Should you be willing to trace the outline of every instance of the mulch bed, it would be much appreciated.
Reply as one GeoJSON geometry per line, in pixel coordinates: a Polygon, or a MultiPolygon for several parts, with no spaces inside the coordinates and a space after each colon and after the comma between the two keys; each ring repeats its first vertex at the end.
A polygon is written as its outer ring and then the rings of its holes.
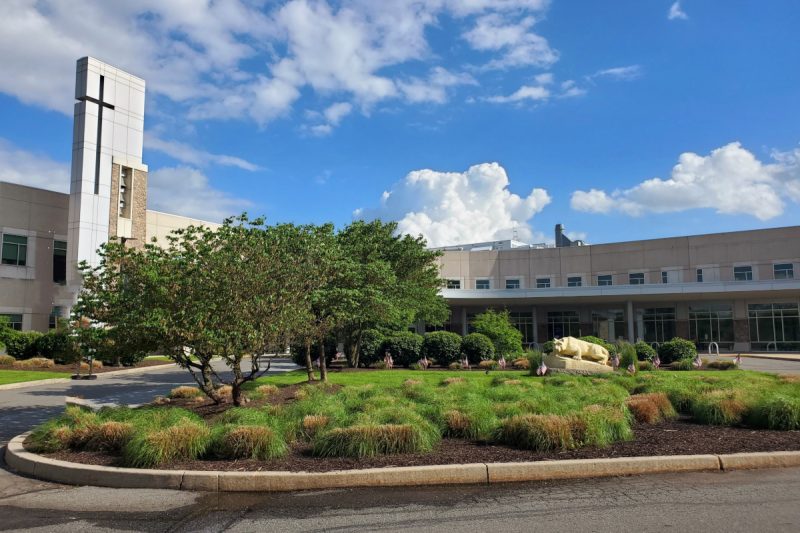
{"type": "MultiPolygon", "coordinates": [[[[575,450],[542,453],[516,449],[504,446],[479,444],[456,439],[444,439],[432,454],[406,454],[357,459],[343,458],[317,458],[311,456],[308,444],[298,444],[284,459],[267,461],[246,460],[186,461],[163,465],[163,469],[184,470],[269,471],[305,471],[322,472],[335,470],[428,465],[580,459],[667,455],[704,454],[800,450],[800,431],[751,430],[747,428],[697,425],[686,419],[652,425],[636,424],[633,429],[635,437],[633,441],[617,443],[605,448],[587,447],[575,450]]],[[[120,466],[119,457],[97,452],[61,452],[46,455],[55,459],[95,465],[120,466]]]]}
{"type": "MultiPolygon", "coordinates": [[[[120,367],[111,365],[105,365],[99,369],[94,369],[93,373],[97,374],[127,369],[168,365],[175,364],[169,361],[151,360],[144,360],[133,366],[124,366],[120,367]]],[[[46,368],[17,368],[11,365],[0,365],[0,370],[40,371],[47,372],[64,372],[75,373],[76,369],[76,365],[72,364],[68,365],[62,364],[57,364],[52,367],[46,368]]],[[[89,372],[85,370],[80,374],[86,374],[89,372]]]]}

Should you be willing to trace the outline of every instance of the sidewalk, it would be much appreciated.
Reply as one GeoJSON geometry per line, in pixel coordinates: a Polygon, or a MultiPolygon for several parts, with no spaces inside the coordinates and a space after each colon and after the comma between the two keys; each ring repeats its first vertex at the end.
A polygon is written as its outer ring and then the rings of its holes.
{"type": "MultiPolygon", "coordinates": [[[[770,352],[768,353],[740,353],[741,357],[745,358],[764,359],[769,359],[785,361],[795,361],[800,362],[800,353],[786,353],[770,352]]],[[[734,353],[721,353],[719,357],[729,357],[734,358],[738,354],[734,353]]],[[[702,357],[708,354],[702,353],[699,355],[702,357]]]]}

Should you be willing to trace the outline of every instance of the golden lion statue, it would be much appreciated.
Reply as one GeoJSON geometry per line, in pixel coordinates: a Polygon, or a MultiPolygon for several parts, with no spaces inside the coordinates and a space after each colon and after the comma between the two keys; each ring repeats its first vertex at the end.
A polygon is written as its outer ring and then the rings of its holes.
{"type": "Polygon", "coordinates": [[[577,360],[585,360],[605,365],[607,365],[610,357],[609,352],[602,346],[584,341],[573,337],[565,337],[554,340],[554,354],[563,357],[570,357],[577,360]]]}

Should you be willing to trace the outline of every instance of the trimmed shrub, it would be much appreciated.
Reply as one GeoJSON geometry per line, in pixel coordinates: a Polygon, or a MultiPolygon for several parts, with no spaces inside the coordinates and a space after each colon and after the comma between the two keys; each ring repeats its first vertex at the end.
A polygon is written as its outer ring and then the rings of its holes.
{"type": "Polygon", "coordinates": [[[687,359],[692,360],[697,354],[697,350],[695,344],[691,341],[676,337],[660,345],[658,349],[658,356],[663,364],[669,364],[673,362],[687,359]]]}
{"type": "Polygon", "coordinates": [[[13,364],[16,360],[14,357],[9,355],[3,354],[4,355],[0,355],[0,366],[8,366],[13,365],[13,364]]]}
{"type": "Polygon", "coordinates": [[[37,368],[55,368],[55,363],[53,360],[39,357],[32,358],[14,362],[13,365],[14,368],[24,369],[37,368]]]}
{"type": "Polygon", "coordinates": [[[645,393],[631,396],[626,402],[628,409],[634,417],[637,422],[649,424],[654,424],[663,420],[668,420],[676,418],[677,414],[668,397],[665,393],[645,393]]]}
{"type": "Polygon", "coordinates": [[[717,360],[710,362],[705,366],[709,369],[720,370],[730,370],[738,368],[734,361],[721,360],[717,360]]]}
{"type": "Polygon", "coordinates": [[[203,394],[199,388],[191,386],[178,386],[180,387],[173,388],[168,395],[169,398],[174,399],[186,399],[198,397],[203,394]]]}
{"type": "Polygon", "coordinates": [[[376,362],[382,360],[383,356],[381,352],[381,346],[385,339],[384,335],[380,331],[373,329],[368,329],[363,331],[359,348],[359,365],[367,367],[376,362]]]}
{"type": "Polygon", "coordinates": [[[197,459],[205,454],[211,443],[211,432],[205,423],[185,419],[177,424],[161,429],[137,432],[134,436],[125,446],[123,450],[124,461],[127,466],[144,468],[156,466],[175,461],[197,459]]]}
{"type": "Polygon", "coordinates": [[[240,426],[230,425],[216,427],[213,432],[211,448],[214,455],[224,459],[247,459],[268,460],[284,456],[287,452],[288,448],[282,437],[273,429],[267,426],[247,425],[240,426]]]}
{"type": "Polygon", "coordinates": [[[471,333],[462,338],[460,350],[467,357],[471,364],[478,364],[481,360],[488,359],[494,359],[496,355],[495,347],[490,338],[483,334],[479,333],[471,333]]]}
{"type": "Polygon", "coordinates": [[[569,417],[557,415],[546,415],[528,414],[515,416],[502,421],[497,432],[497,441],[518,448],[537,451],[564,450],[575,448],[572,431],[572,422],[569,417]]]}
{"type": "Polygon", "coordinates": [[[435,331],[425,334],[421,349],[421,355],[435,361],[442,366],[459,360],[461,351],[462,341],[461,336],[455,333],[446,331],[435,331]]]}
{"type": "Polygon", "coordinates": [[[43,334],[35,331],[28,331],[22,332],[10,330],[5,336],[6,352],[17,359],[29,359],[38,356],[36,345],[37,341],[43,334]]]}
{"type": "Polygon", "coordinates": [[[421,453],[431,451],[436,443],[426,432],[412,424],[363,424],[342,428],[336,428],[322,434],[314,441],[313,454],[322,457],[351,457],[358,458],[392,454],[411,453],[421,453]]]}
{"type": "Polygon", "coordinates": [[[34,342],[34,348],[37,353],[43,357],[50,358],[62,364],[67,364],[72,363],[79,359],[79,353],[73,340],[66,329],[56,329],[38,337],[34,342]]]}
{"type": "Polygon", "coordinates": [[[542,344],[542,350],[541,350],[543,354],[549,354],[553,352],[555,348],[554,345],[554,340],[549,340],[542,344]]]}
{"type": "Polygon", "coordinates": [[[634,345],[636,352],[637,359],[640,361],[652,361],[655,357],[657,353],[655,349],[650,345],[643,341],[637,341],[634,345]]]}
{"type": "Polygon", "coordinates": [[[746,416],[746,421],[750,426],[779,430],[800,430],[800,398],[784,395],[776,395],[759,399],[752,407],[746,416]]]}
{"type": "Polygon", "coordinates": [[[420,358],[423,341],[423,336],[409,331],[405,331],[393,335],[385,339],[381,347],[381,353],[389,351],[396,366],[402,366],[407,367],[417,362],[420,358]]]}
{"type": "Polygon", "coordinates": [[[493,342],[496,355],[507,355],[519,353],[523,351],[522,342],[522,333],[510,322],[510,316],[508,311],[497,312],[491,309],[477,315],[473,320],[472,324],[476,332],[487,336],[493,342]]]}
{"type": "Polygon", "coordinates": [[[691,408],[691,413],[694,419],[700,423],[712,425],[723,425],[727,426],[740,424],[744,415],[747,411],[748,406],[739,395],[732,391],[716,390],[699,395],[692,403],[691,408]]]}

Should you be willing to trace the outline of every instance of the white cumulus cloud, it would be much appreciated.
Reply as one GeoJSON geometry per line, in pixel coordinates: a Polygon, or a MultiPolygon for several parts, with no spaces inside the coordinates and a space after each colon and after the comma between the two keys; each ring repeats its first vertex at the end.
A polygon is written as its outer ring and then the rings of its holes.
{"type": "Polygon", "coordinates": [[[56,161],[45,155],[33,153],[20,148],[5,139],[0,138],[0,181],[41,188],[63,193],[68,193],[70,184],[70,168],[68,163],[56,161]]]}
{"type": "Polygon", "coordinates": [[[800,201],[800,150],[773,153],[773,162],[763,163],[737,141],[713,150],[706,157],[690,152],[683,153],[667,179],[656,178],[648,179],[629,189],[610,192],[596,189],[574,191],[571,197],[571,207],[576,210],[594,213],[619,212],[634,216],[640,216],[649,212],[658,213],[678,212],[698,208],[712,209],[721,214],[743,214],[766,220],[780,215],[784,212],[785,200],[800,201]]]}
{"type": "Polygon", "coordinates": [[[668,12],[667,16],[669,20],[675,20],[677,19],[684,20],[688,19],[688,15],[684,12],[680,4],[680,1],[675,1],[671,6],[668,12]]]}
{"type": "Polygon", "coordinates": [[[520,240],[541,240],[541,235],[533,232],[530,222],[534,215],[542,210],[552,200],[545,189],[534,188],[524,197],[509,191],[510,181],[504,168],[497,163],[483,163],[471,167],[464,172],[443,172],[427,169],[412,171],[383,194],[379,208],[357,210],[353,215],[359,218],[397,220],[400,233],[424,236],[431,247],[511,238],[515,229],[520,240]]]}
{"type": "Polygon", "coordinates": [[[253,204],[249,200],[233,196],[212,186],[207,176],[197,169],[183,166],[177,167],[166,167],[150,172],[148,178],[148,196],[147,201],[149,209],[181,215],[211,222],[221,222],[224,218],[237,215],[253,204]]]}
{"type": "Polygon", "coordinates": [[[253,171],[260,170],[261,167],[251,162],[235,156],[220,154],[215,154],[198,149],[186,143],[170,140],[166,140],[161,138],[153,132],[146,132],[144,144],[147,149],[157,151],[165,154],[183,163],[204,166],[211,164],[237,167],[244,170],[253,171]]]}
{"type": "Polygon", "coordinates": [[[493,13],[478,18],[473,28],[462,35],[473,49],[481,51],[500,52],[499,56],[489,61],[483,68],[488,69],[503,69],[513,67],[535,66],[546,67],[556,62],[559,57],[558,52],[550,47],[547,39],[533,32],[532,29],[537,20],[533,17],[526,17],[520,20],[510,20],[504,15],[493,13]]]}

